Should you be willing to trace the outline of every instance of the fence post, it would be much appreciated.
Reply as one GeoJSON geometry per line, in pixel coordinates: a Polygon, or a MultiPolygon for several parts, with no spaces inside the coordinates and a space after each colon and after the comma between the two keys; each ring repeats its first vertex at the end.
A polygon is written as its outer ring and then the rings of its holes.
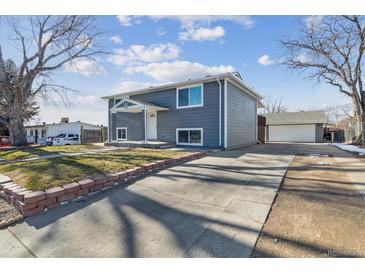
{"type": "Polygon", "coordinates": [[[80,132],[80,144],[83,144],[83,132],[84,134],[83,129],[83,125],[81,125],[80,132]]]}

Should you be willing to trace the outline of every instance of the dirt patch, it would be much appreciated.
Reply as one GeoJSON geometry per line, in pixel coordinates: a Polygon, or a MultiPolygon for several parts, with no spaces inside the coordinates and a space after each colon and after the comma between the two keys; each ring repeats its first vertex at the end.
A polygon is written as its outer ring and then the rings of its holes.
{"type": "Polygon", "coordinates": [[[17,209],[13,206],[8,203],[0,196],[0,228],[6,227],[7,226],[18,221],[23,219],[23,217],[17,209]]]}
{"type": "Polygon", "coordinates": [[[346,171],[351,171],[351,166],[340,165],[334,157],[297,156],[290,166],[269,217],[263,228],[252,257],[365,257],[365,201],[347,176],[346,171]]]}

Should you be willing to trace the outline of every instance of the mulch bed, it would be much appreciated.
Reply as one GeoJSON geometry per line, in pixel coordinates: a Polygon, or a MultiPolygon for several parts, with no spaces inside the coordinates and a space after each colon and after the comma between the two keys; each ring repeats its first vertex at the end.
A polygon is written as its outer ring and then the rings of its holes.
{"type": "Polygon", "coordinates": [[[17,222],[18,221],[23,219],[23,217],[17,209],[12,205],[8,203],[0,196],[0,228],[3,228],[17,222]]]}

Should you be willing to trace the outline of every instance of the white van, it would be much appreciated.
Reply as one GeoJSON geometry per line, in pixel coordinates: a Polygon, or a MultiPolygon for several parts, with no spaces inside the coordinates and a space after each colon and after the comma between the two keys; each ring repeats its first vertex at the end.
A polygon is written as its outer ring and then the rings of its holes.
{"type": "Polygon", "coordinates": [[[59,135],[53,138],[53,140],[52,145],[56,146],[63,145],[79,145],[80,143],[80,139],[79,134],[59,134],[59,135]]]}

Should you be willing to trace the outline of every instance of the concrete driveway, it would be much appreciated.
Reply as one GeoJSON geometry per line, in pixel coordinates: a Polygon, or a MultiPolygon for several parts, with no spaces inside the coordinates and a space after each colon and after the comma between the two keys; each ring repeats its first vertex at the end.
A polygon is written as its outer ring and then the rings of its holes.
{"type": "Polygon", "coordinates": [[[212,153],[207,157],[167,169],[125,186],[119,186],[93,195],[87,198],[49,211],[4,230],[0,230],[0,257],[219,257],[249,257],[253,249],[272,204],[281,181],[293,157],[294,150],[288,150],[288,145],[276,145],[268,144],[251,146],[241,150],[212,153]]]}

